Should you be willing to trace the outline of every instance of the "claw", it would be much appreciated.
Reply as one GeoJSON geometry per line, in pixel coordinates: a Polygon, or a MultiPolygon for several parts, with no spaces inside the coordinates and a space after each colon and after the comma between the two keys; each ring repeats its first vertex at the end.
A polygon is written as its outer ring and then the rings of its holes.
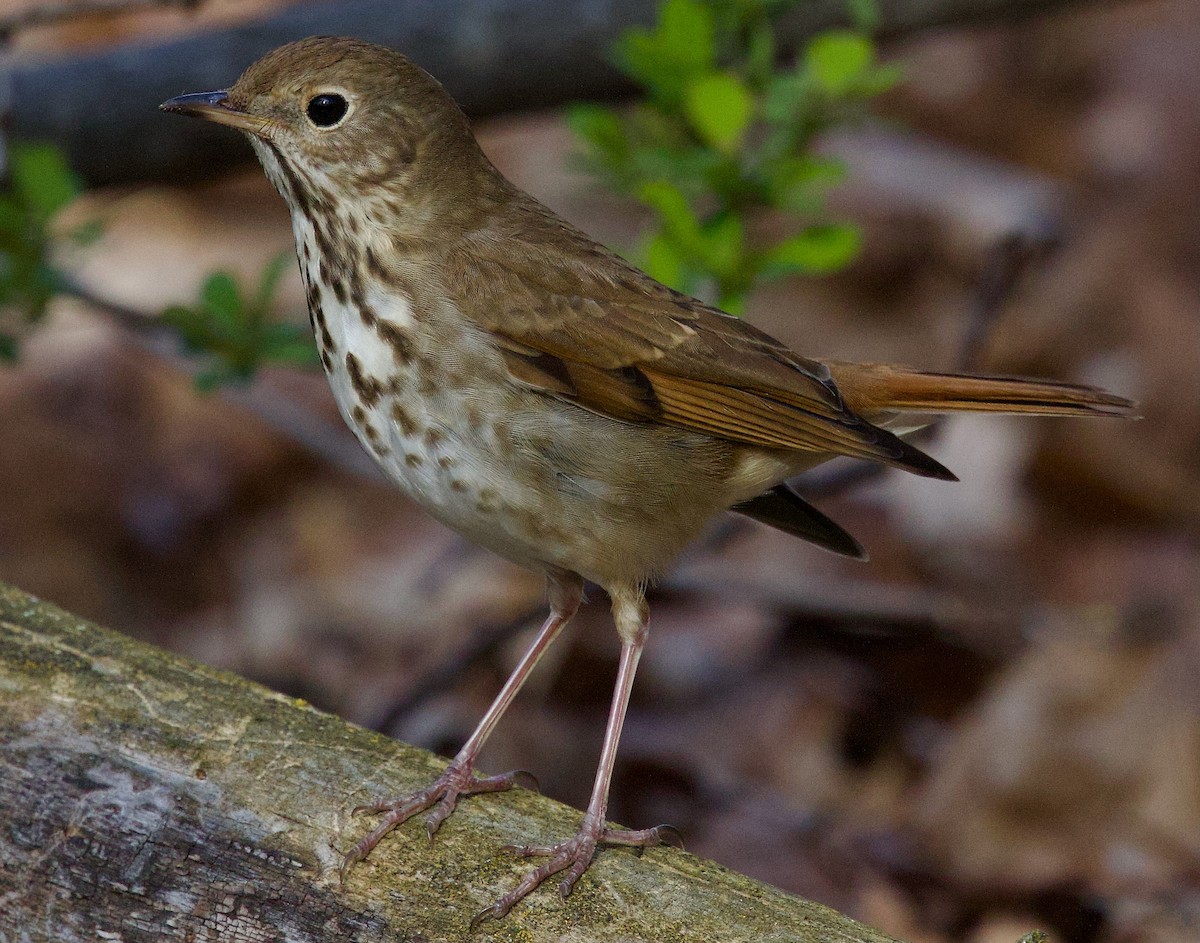
{"type": "Polygon", "coordinates": [[[554,874],[566,872],[558,884],[558,893],[564,898],[570,895],[577,882],[587,871],[599,846],[606,844],[633,846],[640,852],[647,846],[661,844],[664,838],[678,842],[678,832],[669,825],[640,830],[609,829],[587,820],[573,838],[553,846],[542,846],[507,844],[500,850],[522,857],[545,857],[546,861],[525,875],[514,889],[502,897],[491,907],[477,915],[472,922],[473,929],[484,921],[503,917],[519,902],[554,874]]]}
{"type": "Polygon", "coordinates": [[[513,776],[513,785],[521,787],[540,794],[540,784],[535,775],[528,771],[524,770],[516,770],[507,775],[513,776]]]}
{"type": "Polygon", "coordinates": [[[672,846],[681,850],[685,850],[684,842],[681,834],[678,829],[671,825],[667,824],[662,824],[651,829],[656,835],[659,844],[672,846]]]}
{"type": "Polygon", "coordinates": [[[489,921],[500,919],[507,914],[507,910],[499,910],[499,904],[486,908],[475,915],[470,922],[470,930],[475,931],[483,924],[489,921]]]}
{"type": "Polygon", "coordinates": [[[433,808],[425,820],[426,832],[431,841],[445,819],[453,813],[460,797],[482,792],[495,792],[507,790],[523,779],[536,781],[530,774],[519,771],[488,777],[475,777],[469,764],[458,766],[452,763],[429,788],[402,797],[380,800],[355,807],[350,814],[385,814],[379,824],[347,853],[340,870],[344,879],[348,870],[353,864],[366,858],[387,833],[418,813],[433,808]]]}

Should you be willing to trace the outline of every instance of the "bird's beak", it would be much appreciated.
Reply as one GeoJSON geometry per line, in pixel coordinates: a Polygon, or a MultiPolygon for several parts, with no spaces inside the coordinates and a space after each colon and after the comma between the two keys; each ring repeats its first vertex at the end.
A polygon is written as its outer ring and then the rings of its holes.
{"type": "Polygon", "coordinates": [[[227,89],[209,92],[184,94],[167,100],[159,106],[162,111],[200,118],[247,132],[262,136],[270,124],[269,120],[248,114],[229,105],[227,89]]]}

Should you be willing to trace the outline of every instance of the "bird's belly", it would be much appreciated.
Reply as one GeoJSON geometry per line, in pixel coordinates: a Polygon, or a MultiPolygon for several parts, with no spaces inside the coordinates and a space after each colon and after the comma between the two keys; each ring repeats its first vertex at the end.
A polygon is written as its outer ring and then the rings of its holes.
{"type": "Polygon", "coordinates": [[[414,356],[413,363],[373,375],[367,365],[387,362],[360,337],[354,346],[360,373],[347,368],[344,359],[334,360],[328,375],[342,414],[363,445],[398,486],[429,513],[473,541],[525,566],[566,568],[604,585],[647,579],[660,572],[722,504],[719,482],[729,463],[724,448],[714,455],[696,438],[614,422],[517,386],[482,367],[462,371],[431,356],[414,356]]]}
{"type": "Polygon", "coordinates": [[[704,436],[607,419],[513,383],[490,343],[447,315],[423,310],[418,317],[406,296],[369,290],[348,291],[341,297],[324,284],[309,296],[322,359],[343,418],[393,482],[424,509],[471,540],[523,565],[566,568],[604,585],[648,579],[662,570],[711,515],[729,503],[725,481],[734,461],[729,449],[704,436]]]}

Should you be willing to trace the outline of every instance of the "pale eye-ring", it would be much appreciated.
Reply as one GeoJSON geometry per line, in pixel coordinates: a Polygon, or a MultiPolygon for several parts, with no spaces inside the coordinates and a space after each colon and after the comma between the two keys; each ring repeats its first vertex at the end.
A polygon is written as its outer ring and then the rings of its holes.
{"type": "Polygon", "coordinates": [[[327,128],[337,125],[347,113],[348,103],[344,96],[331,92],[319,94],[310,99],[306,107],[306,113],[310,121],[318,127],[327,128]]]}

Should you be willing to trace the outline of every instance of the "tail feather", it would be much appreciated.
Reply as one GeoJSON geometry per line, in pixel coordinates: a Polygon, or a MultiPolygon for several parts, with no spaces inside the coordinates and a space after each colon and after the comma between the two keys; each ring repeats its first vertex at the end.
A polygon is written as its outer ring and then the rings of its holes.
{"type": "Polygon", "coordinates": [[[859,542],[839,525],[803,499],[786,481],[762,494],[733,506],[732,510],[821,547],[834,553],[862,560],[867,560],[867,553],[859,542]]]}
{"type": "Polygon", "coordinates": [[[896,413],[935,413],[967,411],[1055,416],[1077,416],[1084,415],[1130,417],[1135,416],[1135,404],[1127,399],[1094,387],[1055,381],[1002,376],[980,376],[912,371],[900,367],[846,363],[828,363],[832,376],[850,408],[869,419],[896,413]]]}

